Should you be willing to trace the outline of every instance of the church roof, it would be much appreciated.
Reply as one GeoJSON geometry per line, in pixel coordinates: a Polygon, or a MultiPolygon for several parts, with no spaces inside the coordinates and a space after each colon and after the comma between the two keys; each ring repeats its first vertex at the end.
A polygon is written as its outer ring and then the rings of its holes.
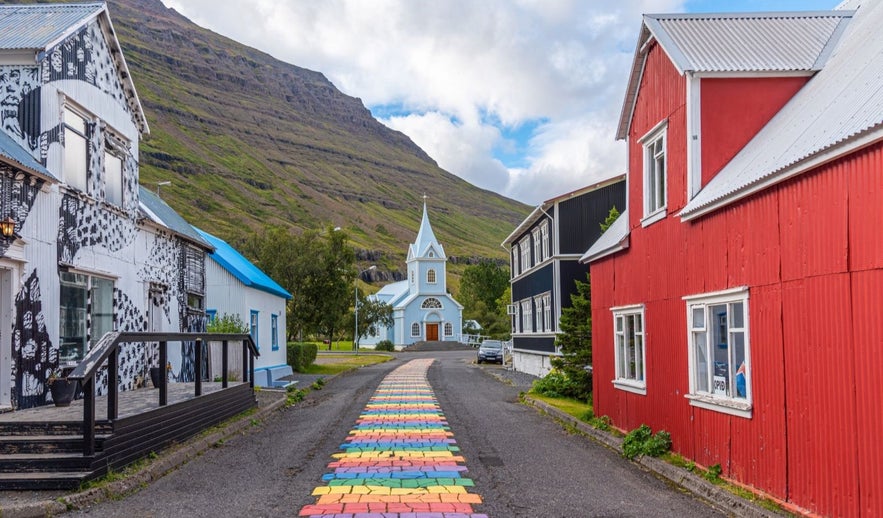
{"type": "Polygon", "coordinates": [[[427,208],[424,200],[423,214],[420,228],[418,232],[416,240],[410,247],[409,254],[409,258],[416,258],[425,256],[427,250],[431,247],[435,249],[440,259],[445,259],[444,251],[442,247],[435,236],[429,221],[427,208]]]}

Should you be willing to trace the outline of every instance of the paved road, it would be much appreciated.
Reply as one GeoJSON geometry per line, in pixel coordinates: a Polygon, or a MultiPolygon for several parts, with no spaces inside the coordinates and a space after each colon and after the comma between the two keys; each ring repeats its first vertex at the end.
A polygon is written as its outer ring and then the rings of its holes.
{"type": "Polygon", "coordinates": [[[411,358],[436,357],[427,377],[459,447],[469,473],[462,474],[475,482],[468,492],[480,495],[482,503],[474,506],[476,512],[495,518],[542,517],[721,516],[713,509],[646,473],[613,452],[582,437],[568,434],[556,423],[517,402],[518,388],[503,384],[470,363],[473,352],[404,353],[395,362],[367,367],[332,380],[322,391],[312,392],[304,402],[275,416],[269,422],[232,439],[125,499],[103,503],[74,515],[95,517],[268,516],[295,516],[303,507],[316,503],[315,488],[324,484],[322,477],[372,395],[386,374],[411,358]]]}

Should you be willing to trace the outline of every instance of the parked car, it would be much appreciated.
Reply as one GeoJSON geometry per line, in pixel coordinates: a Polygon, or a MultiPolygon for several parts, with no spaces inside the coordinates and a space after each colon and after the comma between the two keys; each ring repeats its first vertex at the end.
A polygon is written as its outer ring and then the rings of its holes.
{"type": "Polygon", "coordinates": [[[503,362],[503,351],[502,342],[498,340],[485,340],[480,344],[477,355],[477,363],[488,362],[494,362],[502,364],[503,362]]]}

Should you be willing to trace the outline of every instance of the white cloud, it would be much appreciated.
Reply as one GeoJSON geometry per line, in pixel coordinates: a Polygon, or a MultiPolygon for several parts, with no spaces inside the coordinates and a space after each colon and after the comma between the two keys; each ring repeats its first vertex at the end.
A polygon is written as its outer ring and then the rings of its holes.
{"type": "Polygon", "coordinates": [[[680,10],[681,0],[621,0],[616,3],[579,0],[335,0],[284,2],[273,0],[165,0],[167,4],[202,25],[296,65],[322,72],[343,92],[360,98],[369,106],[400,105],[414,114],[386,119],[382,122],[407,134],[444,168],[479,186],[532,204],[623,171],[625,164],[624,148],[612,140],[642,13],[680,10]],[[526,162],[507,168],[493,156],[493,150],[505,146],[500,128],[512,128],[536,119],[545,121],[530,140],[526,162]]]}

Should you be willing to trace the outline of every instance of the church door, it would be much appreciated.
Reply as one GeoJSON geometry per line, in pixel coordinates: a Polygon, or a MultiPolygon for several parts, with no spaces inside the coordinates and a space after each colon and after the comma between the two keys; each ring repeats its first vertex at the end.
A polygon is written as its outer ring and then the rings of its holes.
{"type": "Polygon", "coordinates": [[[438,341],[439,335],[439,324],[435,323],[426,323],[426,341],[438,341]]]}

